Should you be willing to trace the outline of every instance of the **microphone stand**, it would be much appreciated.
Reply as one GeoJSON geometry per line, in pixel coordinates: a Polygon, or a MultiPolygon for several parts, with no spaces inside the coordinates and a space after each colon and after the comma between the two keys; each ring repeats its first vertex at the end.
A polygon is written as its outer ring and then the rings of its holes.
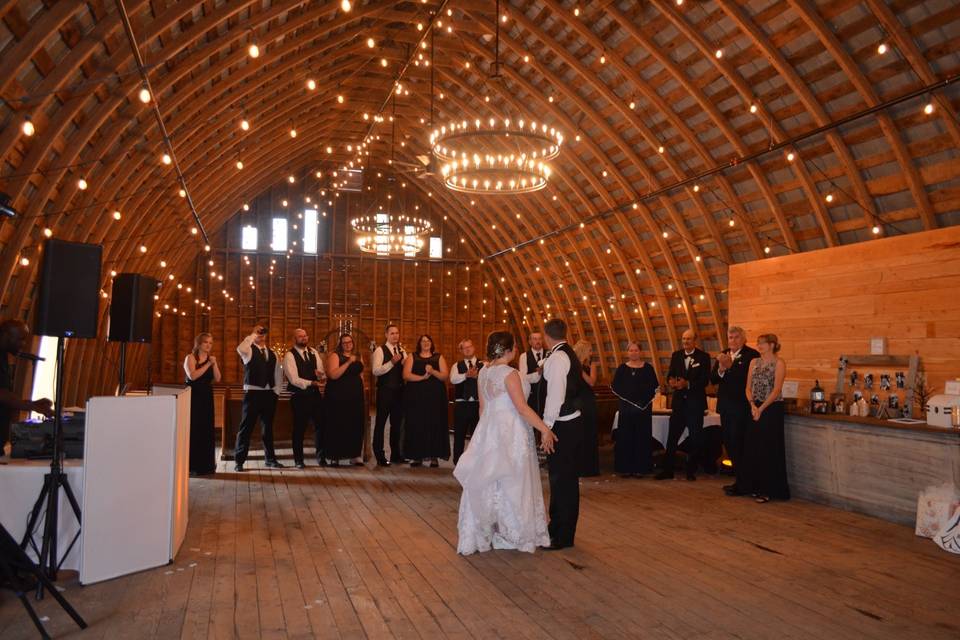
{"type": "MultiPolygon", "coordinates": [[[[37,566],[51,580],[56,580],[57,573],[63,561],[70,552],[80,536],[79,526],[77,532],[67,547],[62,557],[58,558],[58,536],[59,492],[62,487],[79,525],[81,524],[81,510],[63,468],[64,453],[62,439],[63,373],[65,337],[59,336],[57,342],[55,388],[55,405],[53,443],[53,453],[49,473],[45,474],[42,489],[31,511],[23,539],[20,544],[21,550],[26,550],[28,544],[38,556],[37,566]],[[42,509],[44,513],[43,527],[40,547],[38,550],[34,537],[42,509]]],[[[36,599],[43,599],[44,582],[38,580],[36,599]]]]}

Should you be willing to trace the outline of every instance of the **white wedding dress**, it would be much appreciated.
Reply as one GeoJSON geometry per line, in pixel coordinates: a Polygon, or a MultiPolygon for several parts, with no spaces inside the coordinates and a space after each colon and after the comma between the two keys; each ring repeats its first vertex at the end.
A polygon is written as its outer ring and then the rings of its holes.
{"type": "Polygon", "coordinates": [[[504,364],[481,368],[478,379],[478,388],[483,401],[483,413],[467,448],[453,472],[463,488],[459,511],[457,552],[464,555],[496,549],[512,549],[531,553],[539,546],[548,546],[550,542],[546,521],[539,467],[533,430],[520,416],[508,394],[505,383],[507,375],[519,375],[516,370],[504,364]]]}

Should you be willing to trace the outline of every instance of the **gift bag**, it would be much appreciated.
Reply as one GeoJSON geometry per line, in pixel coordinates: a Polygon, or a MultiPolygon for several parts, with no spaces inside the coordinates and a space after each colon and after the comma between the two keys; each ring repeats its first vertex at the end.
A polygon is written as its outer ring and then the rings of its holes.
{"type": "Polygon", "coordinates": [[[960,554],[960,506],[958,506],[947,519],[942,529],[935,534],[933,538],[935,543],[943,549],[954,554],[960,554]]]}
{"type": "Polygon", "coordinates": [[[946,527],[950,519],[960,506],[960,490],[950,482],[943,484],[930,486],[921,491],[918,501],[915,533],[918,536],[933,538],[946,527]]]}

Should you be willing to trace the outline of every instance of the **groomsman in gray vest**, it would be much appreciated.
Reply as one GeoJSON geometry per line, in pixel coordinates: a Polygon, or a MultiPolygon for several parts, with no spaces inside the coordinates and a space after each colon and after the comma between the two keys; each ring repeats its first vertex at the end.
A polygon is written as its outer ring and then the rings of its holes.
{"type": "Polygon", "coordinates": [[[378,466],[384,467],[403,462],[402,452],[403,420],[403,364],[406,354],[400,344],[400,334],[398,326],[391,323],[385,327],[385,342],[373,352],[371,359],[372,374],[376,379],[376,415],[372,446],[378,466]],[[385,425],[389,418],[390,424],[390,461],[386,458],[384,448],[385,425]]]}
{"type": "Polygon", "coordinates": [[[519,367],[520,375],[530,386],[528,397],[528,404],[542,419],[544,410],[545,397],[544,386],[542,382],[543,363],[549,353],[544,349],[542,333],[534,332],[528,336],[529,348],[520,359],[519,367]]]}
{"type": "Polygon", "coordinates": [[[305,432],[308,423],[313,422],[315,430],[315,448],[317,461],[320,466],[327,466],[323,453],[323,431],[324,427],[322,397],[320,389],[324,375],[322,360],[319,354],[309,346],[307,332],[301,328],[294,330],[294,345],[285,353],[283,361],[283,370],[288,382],[288,389],[291,393],[291,406],[293,417],[292,444],[295,467],[299,469],[305,468],[303,446],[305,432]]]}
{"type": "Polygon", "coordinates": [[[248,455],[251,432],[258,421],[262,423],[261,434],[265,455],[265,467],[280,468],[284,466],[277,460],[274,449],[272,425],[278,396],[282,381],[282,373],[276,354],[266,346],[267,328],[259,324],[238,346],[237,350],[244,367],[242,414],[235,447],[235,471],[240,472],[244,471],[243,466],[248,455]]]}

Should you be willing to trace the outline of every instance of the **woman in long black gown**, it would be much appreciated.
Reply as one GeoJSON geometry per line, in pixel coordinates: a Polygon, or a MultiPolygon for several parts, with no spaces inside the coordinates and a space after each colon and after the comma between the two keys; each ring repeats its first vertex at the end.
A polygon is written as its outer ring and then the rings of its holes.
{"type": "Polygon", "coordinates": [[[642,360],[642,354],[638,343],[630,342],[627,351],[627,361],[619,366],[615,374],[611,387],[619,399],[619,418],[615,436],[614,459],[615,473],[622,476],[640,477],[651,473],[653,469],[651,440],[652,436],[652,401],[658,387],[658,379],[652,366],[642,360]]]}
{"type": "Polygon", "coordinates": [[[423,335],[418,339],[416,351],[404,361],[403,377],[406,382],[404,393],[405,411],[404,415],[405,423],[404,455],[411,460],[410,467],[416,467],[427,461],[433,467],[439,467],[439,458],[450,459],[449,429],[447,422],[447,391],[445,382],[448,376],[448,368],[444,357],[435,351],[434,343],[430,335],[423,335]]]}
{"type": "Polygon", "coordinates": [[[599,475],[599,437],[597,421],[597,413],[596,396],[593,388],[596,383],[598,367],[591,362],[592,350],[590,343],[585,340],[580,340],[572,347],[581,363],[582,377],[582,383],[580,389],[580,406],[583,428],[583,445],[580,450],[578,473],[579,477],[589,477],[599,475]]]}
{"type": "Polygon", "coordinates": [[[185,358],[183,365],[186,375],[186,383],[191,389],[191,410],[189,465],[190,475],[211,475],[216,470],[215,445],[213,382],[220,382],[221,374],[215,357],[211,355],[213,340],[211,333],[203,332],[196,336],[193,349],[185,358]]]}
{"type": "Polygon", "coordinates": [[[329,458],[331,466],[339,466],[341,461],[349,461],[356,466],[362,466],[362,451],[365,415],[365,410],[363,384],[361,376],[364,366],[359,354],[355,350],[354,340],[350,334],[341,334],[336,349],[327,356],[325,398],[326,418],[324,435],[326,454],[329,458]]]}
{"type": "MultiPolygon", "coordinates": [[[[746,383],[746,394],[751,407],[752,419],[748,424],[744,442],[743,491],[753,495],[758,503],[766,503],[771,499],[788,500],[790,496],[785,458],[784,413],[782,390],[786,367],[785,361],[777,356],[781,346],[775,334],[763,334],[757,337],[757,348],[761,356],[751,361],[746,383]]],[[[742,482],[738,473],[738,485],[742,482]]]]}

